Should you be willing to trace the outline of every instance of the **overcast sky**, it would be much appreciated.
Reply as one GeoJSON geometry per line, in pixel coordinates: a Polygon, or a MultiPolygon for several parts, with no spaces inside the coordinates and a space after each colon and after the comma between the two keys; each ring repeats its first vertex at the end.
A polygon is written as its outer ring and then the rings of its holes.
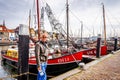
{"type": "MultiPolygon", "coordinates": [[[[112,35],[116,35],[120,34],[120,33],[118,33],[120,30],[120,8],[120,0],[69,0],[69,4],[70,12],[69,11],[70,17],[70,28],[71,33],[78,35],[79,35],[80,27],[80,21],[83,21],[83,25],[84,27],[83,32],[85,36],[89,36],[94,34],[93,33],[96,35],[102,33],[103,26],[102,19],[102,7],[101,3],[104,3],[105,7],[106,16],[107,34],[108,36],[112,35]]],[[[15,28],[20,24],[24,24],[28,25],[28,21],[29,11],[31,9],[33,9],[34,4],[34,0],[0,0],[0,24],[4,23],[3,22],[4,19],[7,27],[8,28],[15,28]]],[[[43,3],[46,2],[51,6],[52,10],[55,15],[56,18],[64,25],[65,25],[65,8],[66,0],[40,0],[40,5],[43,6],[43,3]]],[[[45,20],[46,22],[45,27],[46,25],[46,29],[51,30],[50,27],[50,26],[47,20],[45,20]]],[[[45,19],[47,19],[46,17],[45,19]]]]}

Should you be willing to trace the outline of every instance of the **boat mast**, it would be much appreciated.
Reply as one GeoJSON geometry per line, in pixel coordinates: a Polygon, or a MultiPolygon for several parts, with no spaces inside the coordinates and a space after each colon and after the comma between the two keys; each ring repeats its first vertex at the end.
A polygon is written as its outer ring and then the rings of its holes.
{"type": "Polygon", "coordinates": [[[67,23],[67,50],[69,46],[69,7],[68,0],[66,0],[66,17],[67,21],[66,19],[67,23]]]}
{"type": "Polygon", "coordinates": [[[39,0],[36,0],[37,6],[37,18],[38,30],[38,40],[40,40],[40,23],[39,10],[39,0]]]}
{"type": "Polygon", "coordinates": [[[31,31],[30,27],[31,19],[31,9],[29,12],[29,32],[31,38],[31,31]]]}
{"type": "Polygon", "coordinates": [[[81,20],[81,46],[82,44],[82,35],[83,31],[82,33],[83,29],[83,22],[81,20]]]}
{"type": "Polygon", "coordinates": [[[103,16],[104,28],[104,45],[106,45],[107,44],[106,39],[106,26],[105,17],[105,13],[104,4],[102,3],[103,12],[103,16]]]}
{"type": "Polygon", "coordinates": [[[41,10],[41,18],[40,16],[41,22],[41,30],[42,30],[46,29],[44,27],[44,7],[42,7],[41,10]]]}

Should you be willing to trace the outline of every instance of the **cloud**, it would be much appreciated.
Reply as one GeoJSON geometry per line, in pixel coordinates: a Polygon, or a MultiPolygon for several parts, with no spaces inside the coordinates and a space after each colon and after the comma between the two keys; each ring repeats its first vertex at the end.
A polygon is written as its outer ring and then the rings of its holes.
{"type": "MultiPolygon", "coordinates": [[[[105,6],[106,14],[106,20],[108,16],[110,20],[111,19],[112,19],[111,22],[118,25],[113,19],[115,17],[110,17],[114,15],[119,22],[120,14],[119,16],[120,11],[119,6],[120,8],[120,0],[67,0],[69,1],[70,17],[71,21],[70,24],[75,27],[75,31],[76,30],[79,28],[80,22],[76,20],[79,20],[83,21],[84,25],[85,32],[88,32],[88,34],[91,29],[91,31],[93,30],[92,28],[93,24],[95,26],[97,26],[96,35],[99,29],[100,30],[101,23],[100,22],[102,22],[102,7],[101,3],[103,2],[105,6]],[[75,19],[76,16],[79,19],[75,19]],[[98,30],[98,26],[99,24],[99,28],[98,30]],[[101,18],[101,21],[100,20],[101,18]]],[[[23,23],[24,24],[28,24],[28,21],[29,9],[33,9],[34,1],[35,0],[0,0],[0,24],[2,24],[2,21],[5,20],[8,28],[16,28],[19,24],[23,23]]],[[[63,23],[64,25],[66,18],[65,20],[66,10],[66,0],[43,0],[44,2],[40,2],[40,6],[42,6],[44,5],[45,1],[51,6],[52,10],[55,15],[55,17],[59,19],[61,23],[63,23]]],[[[49,21],[47,19],[47,23],[46,25],[49,29],[50,23],[48,27],[48,25],[49,21]]],[[[110,22],[109,24],[107,20],[107,25],[110,25],[110,22]]]]}
{"type": "Polygon", "coordinates": [[[1,18],[0,22],[1,24],[3,19],[4,21],[5,19],[7,27],[12,28],[13,28],[17,27],[20,23],[21,22],[25,20],[22,20],[24,16],[25,18],[26,14],[26,13],[30,13],[28,12],[30,8],[30,6],[29,2],[26,1],[28,0],[4,0],[6,1],[2,0],[0,2],[0,14],[1,18]]]}

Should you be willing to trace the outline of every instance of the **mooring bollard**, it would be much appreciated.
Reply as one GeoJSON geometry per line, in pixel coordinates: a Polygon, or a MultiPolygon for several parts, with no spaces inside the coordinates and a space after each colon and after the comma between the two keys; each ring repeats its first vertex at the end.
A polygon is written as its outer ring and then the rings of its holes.
{"type": "Polygon", "coordinates": [[[117,49],[117,37],[115,37],[114,42],[114,51],[118,50],[117,49]]]}
{"type": "Polygon", "coordinates": [[[101,53],[101,37],[102,36],[98,35],[97,44],[96,54],[96,58],[99,58],[101,53]]]}
{"type": "Polygon", "coordinates": [[[22,24],[20,24],[19,29],[19,36],[18,49],[19,50],[18,53],[19,53],[18,60],[18,75],[23,74],[25,75],[23,75],[19,76],[18,79],[19,80],[29,80],[29,78],[28,74],[24,74],[25,73],[29,72],[28,60],[29,58],[29,30],[28,26],[26,26],[22,24]]]}

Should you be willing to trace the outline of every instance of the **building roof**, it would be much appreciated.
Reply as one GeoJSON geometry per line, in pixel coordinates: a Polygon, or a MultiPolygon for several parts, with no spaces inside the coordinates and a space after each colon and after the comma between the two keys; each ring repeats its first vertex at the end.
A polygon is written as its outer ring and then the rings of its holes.
{"type": "Polygon", "coordinates": [[[0,32],[8,32],[6,27],[2,25],[0,25],[0,32]]]}
{"type": "Polygon", "coordinates": [[[14,29],[7,29],[6,26],[0,25],[0,32],[9,32],[13,33],[14,31],[14,29]]]}

